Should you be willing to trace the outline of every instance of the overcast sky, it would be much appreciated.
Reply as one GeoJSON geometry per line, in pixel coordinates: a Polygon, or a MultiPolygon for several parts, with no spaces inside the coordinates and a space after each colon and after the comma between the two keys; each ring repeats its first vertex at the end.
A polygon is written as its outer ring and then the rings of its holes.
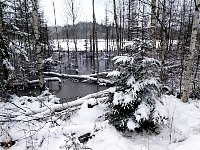
{"type": "MultiPolygon", "coordinates": [[[[67,23],[67,20],[64,1],[66,0],[42,0],[41,0],[40,5],[41,3],[41,9],[44,10],[44,14],[46,19],[49,26],[53,26],[54,24],[54,18],[53,5],[53,1],[54,1],[55,5],[56,13],[57,25],[61,25],[61,26],[67,23]]],[[[78,0],[80,4],[78,21],[92,21],[92,0],[78,0]]],[[[105,9],[106,3],[108,3],[110,11],[112,8],[112,3],[107,1],[110,1],[108,0],[95,0],[95,10],[97,22],[101,23],[103,19],[104,21],[105,15],[105,9]]],[[[68,21],[69,23],[71,22],[69,21],[68,21]]]]}

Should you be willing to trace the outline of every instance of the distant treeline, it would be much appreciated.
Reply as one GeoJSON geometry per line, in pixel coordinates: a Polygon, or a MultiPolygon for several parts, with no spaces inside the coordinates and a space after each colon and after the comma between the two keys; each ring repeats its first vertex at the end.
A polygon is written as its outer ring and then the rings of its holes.
{"type": "MultiPolygon", "coordinates": [[[[75,25],[76,38],[79,39],[81,39],[90,38],[90,37],[92,34],[92,22],[80,22],[75,25]]],[[[98,38],[102,39],[106,38],[107,29],[110,32],[108,33],[110,38],[114,38],[115,36],[115,30],[112,24],[108,25],[108,26],[101,24],[96,23],[98,38]]],[[[59,39],[64,39],[68,38],[71,39],[73,38],[72,29],[73,28],[72,25],[66,25],[62,27],[61,26],[57,26],[58,36],[59,39]]],[[[50,26],[52,27],[48,27],[49,33],[51,39],[56,39],[57,37],[56,29],[55,25],[54,27],[50,26]]]]}
{"type": "MultiPolygon", "coordinates": [[[[56,27],[54,26],[49,26],[48,28],[49,38],[52,39],[56,39],[58,35],[58,38],[61,39],[73,39],[73,26],[71,25],[67,25],[63,26],[57,26],[57,28],[58,34],[56,32],[56,27]]],[[[106,39],[106,37],[110,39],[115,39],[116,37],[116,33],[115,26],[112,24],[106,25],[102,23],[101,24],[97,23],[96,26],[98,39],[106,39]]],[[[75,33],[76,39],[84,39],[92,37],[92,22],[80,22],[75,25],[75,33]]],[[[150,27],[143,28],[135,26],[136,27],[131,27],[131,29],[129,29],[131,33],[131,37],[129,37],[129,40],[133,39],[134,37],[138,37],[138,32],[142,32],[145,36],[145,39],[151,39],[150,34],[150,27]]],[[[120,32],[123,33],[123,38],[128,40],[128,28],[124,26],[124,30],[122,27],[119,27],[120,32]]],[[[170,29],[173,30],[174,35],[171,40],[178,40],[179,31],[176,29],[170,29]]],[[[162,32],[161,26],[160,28],[158,25],[157,30],[157,39],[160,39],[160,34],[158,33],[162,32]]]]}

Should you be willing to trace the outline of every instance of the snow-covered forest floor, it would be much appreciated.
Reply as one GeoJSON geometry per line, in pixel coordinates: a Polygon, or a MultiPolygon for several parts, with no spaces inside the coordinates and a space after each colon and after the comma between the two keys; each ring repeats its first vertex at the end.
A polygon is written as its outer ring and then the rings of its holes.
{"type": "Polygon", "coordinates": [[[108,122],[105,118],[105,114],[108,110],[107,104],[105,102],[107,101],[109,92],[114,92],[116,88],[111,88],[97,93],[91,94],[72,102],[62,104],[58,104],[60,99],[46,91],[42,95],[35,97],[29,97],[25,96],[21,97],[13,96],[9,99],[9,102],[0,102],[0,141],[1,143],[0,150],[5,146],[13,145],[8,149],[13,150],[40,149],[44,150],[46,149],[50,150],[65,149],[82,149],[105,150],[200,150],[200,101],[196,100],[191,100],[187,103],[183,103],[178,99],[171,95],[163,95],[162,100],[167,111],[170,117],[168,122],[165,126],[161,126],[159,134],[148,134],[144,132],[143,134],[134,132],[127,132],[123,133],[118,131],[111,125],[108,122]]]}

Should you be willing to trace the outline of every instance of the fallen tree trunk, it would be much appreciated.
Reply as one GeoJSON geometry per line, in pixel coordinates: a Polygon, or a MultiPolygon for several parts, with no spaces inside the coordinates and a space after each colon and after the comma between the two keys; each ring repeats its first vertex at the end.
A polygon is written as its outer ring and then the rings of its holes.
{"type": "MultiPolygon", "coordinates": [[[[45,106],[41,108],[39,108],[35,110],[29,109],[29,111],[25,110],[22,109],[24,108],[19,108],[22,110],[20,114],[22,115],[19,115],[9,114],[0,114],[0,123],[3,122],[17,121],[21,121],[26,122],[34,120],[45,120],[49,118],[50,117],[57,115],[62,115],[62,114],[66,115],[67,110],[69,110],[69,112],[75,111],[78,109],[80,109],[80,107],[82,104],[90,99],[95,98],[96,101],[91,103],[89,101],[88,103],[88,107],[91,105],[97,105],[98,103],[106,101],[108,97],[104,94],[100,93],[97,94],[99,95],[89,95],[83,98],[68,103],[60,104],[55,104],[51,106],[45,106]],[[104,95],[104,97],[96,99],[95,97],[100,96],[101,96],[104,95]]],[[[14,105],[18,108],[20,107],[18,106],[14,105]]],[[[13,113],[15,111],[17,111],[13,109],[13,113]]]]}
{"type": "MultiPolygon", "coordinates": [[[[28,80],[25,80],[25,83],[14,83],[14,86],[22,86],[27,83],[28,84],[35,84],[39,83],[39,82],[38,78],[37,80],[30,80],[32,81],[28,80]]],[[[60,85],[61,83],[61,79],[57,77],[53,77],[49,78],[44,78],[45,82],[48,81],[58,81],[60,85]]]]}
{"type": "MultiPolygon", "coordinates": [[[[100,72],[98,75],[100,76],[98,77],[103,76],[107,76],[108,72],[100,72]]],[[[88,74],[88,76],[93,77],[97,77],[97,74],[88,74]]]]}
{"type": "MultiPolygon", "coordinates": [[[[63,78],[71,78],[83,81],[92,81],[90,82],[98,84],[97,83],[97,78],[91,76],[95,76],[94,74],[90,75],[73,75],[63,74],[52,72],[44,72],[45,75],[50,76],[58,77],[63,78]]],[[[113,82],[109,80],[100,78],[99,81],[99,83],[100,85],[105,84],[106,86],[110,86],[114,85],[114,82],[113,82]]]]}
{"type": "MultiPolygon", "coordinates": [[[[92,94],[90,94],[84,97],[74,101],[62,104],[56,104],[49,106],[45,106],[44,104],[44,107],[36,109],[36,110],[29,109],[23,110],[23,108],[21,108],[21,115],[6,114],[2,114],[0,118],[0,122],[20,121],[26,122],[34,120],[45,120],[55,115],[61,115],[62,117],[63,113],[65,116],[68,109],[70,113],[71,112],[74,111],[80,108],[81,105],[85,102],[89,103],[88,104],[88,108],[90,108],[90,106],[96,106],[97,104],[105,102],[108,98],[109,93],[113,91],[112,88],[96,93],[92,94]]],[[[15,105],[18,109],[19,107],[15,105]]],[[[17,111],[15,110],[14,110],[12,111],[17,111]]]]}
{"type": "Polygon", "coordinates": [[[94,98],[99,98],[99,101],[105,101],[105,97],[107,97],[110,92],[111,94],[112,90],[113,89],[106,89],[108,90],[101,91],[97,93],[90,94],[86,96],[71,102],[60,104],[54,104],[53,106],[43,107],[39,109],[35,110],[29,110],[31,111],[24,113],[28,116],[30,115],[34,115],[38,114],[38,116],[42,114],[46,114],[50,113],[57,112],[70,108],[79,106],[81,105],[89,99],[94,98]]]}

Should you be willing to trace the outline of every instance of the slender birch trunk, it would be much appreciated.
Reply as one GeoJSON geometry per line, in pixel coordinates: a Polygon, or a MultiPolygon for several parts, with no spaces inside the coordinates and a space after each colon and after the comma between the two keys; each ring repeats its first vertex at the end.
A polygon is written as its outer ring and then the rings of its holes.
{"type": "Polygon", "coordinates": [[[152,57],[154,57],[156,56],[156,0],[151,0],[151,30],[152,44],[152,55],[151,53],[152,57]]]}
{"type": "Polygon", "coordinates": [[[36,50],[35,50],[36,52],[37,66],[39,79],[40,93],[45,89],[44,79],[43,68],[44,67],[43,62],[42,51],[42,47],[40,43],[40,39],[39,24],[39,20],[38,5],[38,1],[36,0],[32,0],[32,4],[33,10],[32,9],[33,25],[34,37],[36,50]]]}
{"type": "Polygon", "coordinates": [[[95,40],[94,43],[95,41],[96,55],[96,67],[97,79],[97,83],[99,83],[99,66],[98,51],[98,40],[97,35],[96,22],[95,11],[94,0],[92,0],[93,10],[93,36],[95,40]]]}
{"type": "Polygon", "coordinates": [[[116,31],[116,41],[117,51],[117,55],[119,55],[120,51],[119,38],[119,33],[118,22],[116,8],[116,2],[117,1],[113,0],[114,14],[115,27],[116,31]]]}
{"type": "Polygon", "coordinates": [[[108,9],[106,4],[105,14],[105,18],[106,32],[106,47],[105,45],[106,52],[108,55],[109,43],[109,33],[108,20],[108,9]]]}
{"type": "Polygon", "coordinates": [[[24,0],[25,10],[25,28],[27,29],[25,29],[27,33],[27,38],[28,46],[27,44],[28,48],[28,52],[27,55],[30,61],[31,59],[32,61],[32,54],[31,45],[30,38],[29,23],[29,19],[28,10],[29,8],[27,0],[24,0]]]}
{"type": "Polygon", "coordinates": [[[67,42],[67,46],[68,58],[69,56],[69,50],[70,52],[69,45],[69,27],[66,26],[66,36],[67,42]]]}
{"type": "MultiPolygon", "coordinates": [[[[121,27],[122,23],[122,11],[120,6],[119,11],[119,48],[121,51],[122,45],[122,25],[121,27]]],[[[121,4],[119,1],[120,5],[121,5],[121,4]]]]}
{"type": "Polygon", "coordinates": [[[1,82],[0,87],[0,97],[2,96],[3,88],[3,84],[2,86],[4,74],[3,71],[3,13],[2,6],[2,2],[0,2],[0,84],[1,82]]]}
{"type": "Polygon", "coordinates": [[[200,59],[200,55],[198,55],[197,58],[197,62],[195,71],[193,81],[193,89],[196,90],[196,83],[198,79],[197,78],[198,71],[199,69],[200,59]]]}
{"type": "Polygon", "coordinates": [[[128,0],[128,29],[127,38],[129,42],[131,39],[131,35],[130,30],[131,22],[130,24],[131,20],[131,0],[128,0]]]}
{"type": "Polygon", "coordinates": [[[180,64],[181,65],[180,72],[179,86],[179,90],[181,94],[182,92],[182,83],[184,68],[184,46],[186,42],[184,41],[186,41],[186,37],[185,34],[187,35],[184,28],[185,21],[186,5],[186,0],[184,0],[182,6],[183,8],[182,9],[183,13],[181,15],[181,21],[180,26],[178,39],[177,50],[179,50],[180,64]]]}
{"type": "Polygon", "coordinates": [[[161,64],[160,75],[160,80],[163,84],[165,81],[165,70],[164,66],[165,62],[165,53],[167,46],[167,40],[166,36],[167,36],[166,34],[167,30],[166,32],[167,28],[167,17],[166,2],[168,0],[164,0],[163,3],[163,10],[162,21],[161,42],[161,49],[160,60],[161,64]]]}
{"type": "Polygon", "coordinates": [[[188,62],[186,70],[186,77],[184,81],[183,92],[182,101],[184,102],[188,102],[189,96],[190,86],[191,80],[192,68],[193,60],[197,52],[196,47],[196,42],[197,32],[199,17],[200,4],[200,0],[196,0],[195,2],[196,6],[195,11],[193,18],[192,30],[190,44],[190,53],[188,62]]]}
{"type": "Polygon", "coordinates": [[[125,1],[123,1],[123,13],[122,18],[123,16],[122,21],[122,49],[124,46],[124,36],[125,22],[125,12],[126,14],[125,9],[125,1]]]}
{"type": "Polygon", "coordinates": [[[90,38],[89,42],[90,40],[90,57],[92,60],[92,37],[91,32],[89,38],[90,38]]]}
{"type": "MultiPolygon", "coordinates": [[[[57,45],[57,49],[59,54],[58,58],[59,56],[59,62],[61,62],[61,52],[59,40],[58,30],[57,25],[56,12],[54,1],[53,2],[54,16],[54,23],[56,31],[56,35],[57,45]]],[[[59,73],[61,73],[61,63],[59,63],[60,65],[59,69],[59,73]]]]}
{"type": "Polygon", "coordinates": [[[76,18],[74,4],[74,0],[71,0],[71,6],[72,20],[72,29],[73,27],[72,31],[74,44],[75,48],[76,56],[76,65],[78,65],[77,60],[77,50],[78,52],[77,45],[77,39],[75,25],[76,18]]]}
{"type": "MultiPolygon", "coordinates": [[[[93,29],[92,29],[92,34],[94,35],[92,36],[92,44],[94,44],[92,45],[92,49],[93,49],[93,67],[94,67],[94,73],[96,69],[96,64],[95,64],[95,23],[94,23],[94,10],[93,10],[93,29]]],[[[94,3],[94,2],[93,2],[94,3]]],[[[94,9],[94,8],[93,9],[94,9]]]]}

